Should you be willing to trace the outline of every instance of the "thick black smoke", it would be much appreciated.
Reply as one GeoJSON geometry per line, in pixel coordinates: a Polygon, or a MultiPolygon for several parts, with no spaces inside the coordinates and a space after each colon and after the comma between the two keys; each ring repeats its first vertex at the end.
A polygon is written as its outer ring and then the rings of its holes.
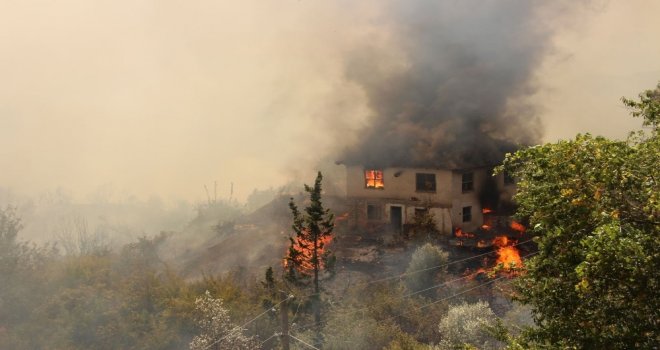
{"type": "Polygon", "coordinates": [[[384,50],[376,45],[360,48],[350,57],[347,68],[347,77],[364,89],[373,115],[359,142],[346,151],[343,157],[345,163],[372,166],[414,166],[460,168],[498,164],[503,158],[504,153],[539,141],[542,128],[533,108],[523,101],[534,92],[533,74],[550,46],[552,28],[559,25],[552,20],[563,15],[567,7],[542,1],[462,1],[446,0],[442,1],[394,1],[388,8],[390,40],[394,41],[396,49],[384,50]]]}

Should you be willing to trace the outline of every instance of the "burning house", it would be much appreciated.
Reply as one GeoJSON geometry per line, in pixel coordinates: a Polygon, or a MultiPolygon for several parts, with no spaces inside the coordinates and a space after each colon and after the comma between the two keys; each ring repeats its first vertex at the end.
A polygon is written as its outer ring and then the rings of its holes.
{"type": "Polygon", "coordinates": [[[438,231],[450,237],[451,244],[497,249],[502,261],[514,262],[520,257],[508,253],[526,228],[510,219],[513,207],[510,201],[517,187],[506,175],[491,176],[493,166],[501,163],[507,153],[540,142],[543,128],[531,98],[536,91],[535,72],[550,46],[553,29],[545,19],[565,9],[560,3],[501,3],[476,6],[468,2],[438,2],[431,6],[410,7],[407,1],[404,7],[396,7],[396,26],[386,33],[383,45],[377,40],[351,52],[346,59],[346,78],[363,92],[368,112],[364,125],[337,156],[346,167],[349,209],[348,225],[378,232],[387,227],[403,232],[417,216],[426,212],[433,215],[438,231]],[[517,20],[509,21],[513,13],[517,20]]]}
{"type": "Polygon", "coordinates": [[[466,169],[411,167],[390,167],[374,169],[358,165],[347,165],[347,198],[351,206],[350,225],[357,227],[389,227],[396,231],[401,231],[418,216],[427,212],[433,216],[439,232],[448,235],[458,232],[474,232],[488,225],[492,225],[493,213],[507,213],[511,205],[511,198],[515,190],[515,184],[511,179],[500,174],[493,178],[491,167],[478,167],[466,169]]]}

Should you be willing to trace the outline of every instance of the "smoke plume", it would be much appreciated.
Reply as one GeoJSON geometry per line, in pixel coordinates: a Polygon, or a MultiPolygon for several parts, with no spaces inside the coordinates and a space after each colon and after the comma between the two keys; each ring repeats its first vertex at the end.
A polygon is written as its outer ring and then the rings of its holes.
{"type": "Polygon", "coordinates": [[[386,38],[354,51],[348,59],[346,76],[363,89],[373,114],[359,141],[345,152],[343,159],[347,164],[361,164],[369,166],[424,166],[458,168],[498,164],[506,152],[540,141],[542,127],[534,109],[524,100],[534,92],[534,72],[550,46],[552,31],[559,24],[554,20],[561,14],[565,20],[567,8],[557,3],[514,1],[447,1],[392,2],[387,9],[391,21],[386,38]]]}

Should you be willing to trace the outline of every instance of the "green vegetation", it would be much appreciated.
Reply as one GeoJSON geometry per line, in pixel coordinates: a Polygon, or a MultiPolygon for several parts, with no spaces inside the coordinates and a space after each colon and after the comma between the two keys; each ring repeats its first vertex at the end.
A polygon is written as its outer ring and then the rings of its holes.
{"type": "Polygon", "coordinates": [[[229,238],[233,239],[229,249],[244,249],[246,253],[255,247],[254,237],[276,237],[263,245],[279,260],[286,251],[285,242],[271,243],[293,233],[286,266],[268,268],[263,282],[254,273],[268,265],[262,264],[251,271],[241,266],[221,273],[189,272],[199,267],[194,252],[183,265],[163,254],[173,234],[142,237],[120,247],[110,247],[103,240],[71,235],[62,250],[53,244],[39,246],[19,240],[22,223],[12,207],[0,209],[0,349],[281,349],[289,341],[292,349],[316,347],[327,349],[492,349],[506,347],[513,349],[606,349],[652,348],[660,342],[660,186],[660,140],[658,136],[660,85],[654,90],[643,92],[637,101],[623,99],[634,115],[643,118],[647,131],[632,134],[625,142],[580,134],[574,139],[525,149],[508,156],[499,170],[514,174],[518,181],[518,217],[529,223],[539,251],[525,263],[520,276],[490,274],[464,275],[464,267],[478,265],[484,254],[458,258],[435,235],[427,235],[426,244],[412,251],[410,240],[396,247],[379,246],[380,260],[350,262],[338,260],[334,278],[320,279],[333,263],[326,245],[331,234],[336,244],[356,242],[356,233],[335,230],[332,213],[321,203],[321,173],[313,186],[304,187],[309,197],[302,212],[290,201],[293,225],[284,201],[276,206],[282,209],[277,221],[262,217],[264,211],[249,218],[235,215],[234,210],[212,203],[193,220],[195,237],[175,237],[208,258],[229,238]],[[258,232],[255,217],[266,222],[264,232],[258,232]]]}
{"type": "Polygon", "coordinates": [[[420,295],[428,297],[434,296],[436,291],[432,287],[440,281],[441,276],[446,270],[445,264],[448,262],[448,254],[432,244],[428,243],[418,248],[413,254],[411,261],[406,271],[406,275],[404,278],[404,283],[407,289],[412,292],[417,292],[422,291],[420,295]]]}
{"type": "Polygon", "coordinates": [[[539,254],[527,262],[527,272],[517,283],[518,300],[532,306],[537,326],[525,333],[523,339],[528,345],[591,349],[614,348],[647,348],[660,343],[660,227],[660,139],[658,135],[660,86],[656,89],[642,93],[639,102],[624,99],[625,104],[632,108],[632,115],[642,117],[651,131],[631,134],[627,141],[617,141],[589,135],[579,135],[573,140],[543,145],[522,150],[506,158],[502,169],[515,175],[518,180],[518,216],[529,220],[539,248],[539,254]]]}

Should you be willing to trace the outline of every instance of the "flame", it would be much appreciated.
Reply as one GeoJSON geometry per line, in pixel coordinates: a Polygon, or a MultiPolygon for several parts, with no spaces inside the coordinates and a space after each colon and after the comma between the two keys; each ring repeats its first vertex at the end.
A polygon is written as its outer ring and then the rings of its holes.
{"type": "Polygon", "coordinates": [[[475,234],[471,233],[465,232],[460,228],[456,228],[455,232],[455,236],[458,238],[473,238],[475,234]]]}
{"type": "Polygon", "coordinates": [[[383,174],[383,170],[365,170],[365,186],[368,188],[378,188],[376,189],[384,188],[383,174]]]}
{"type": "Polygon", "coordinates": [[[525,232],[526,231],[526,227],[520,223],[512,220],[510,224],[510,228],[521,233],[521,234],[525,232]]]}
{"type": "MultiPolygon", "coordinates": [[[[299,257],[300,267],[305,271],[311,271],[315,268],[312,262],[313,254],[313,241],[306,240],[299,237],[295,237],[294,242],[293,249],[300,254],[299,257]]],[[[317,254],[319,261],[319,267],[324,269],[324,262],[322,258],[327,247],[332,242],[332,236],[326,236],[320,238],[317,243],[317,254]]],[[[284,267],[288,267],[289,261],[285,258],[283,262],[284,267]]]]}
{"type": "Polygon", "coordinates": [[[515,241],[510,241],[507,236],[497,236],[493,241],[493,245],[499,248],[497,249],[498,258],[495,264],[502,264],[505,270],[511,271],[513,267],[521,267],[523,266],[521,257],[517,248],[512,244],[515,244],[515,241]]]}
{"type": "Polygon", "coordinates": [[[488,208],[483,208],[482,210],[482,214],[488,214],[493,212],[493,210],[488,208]]]}

